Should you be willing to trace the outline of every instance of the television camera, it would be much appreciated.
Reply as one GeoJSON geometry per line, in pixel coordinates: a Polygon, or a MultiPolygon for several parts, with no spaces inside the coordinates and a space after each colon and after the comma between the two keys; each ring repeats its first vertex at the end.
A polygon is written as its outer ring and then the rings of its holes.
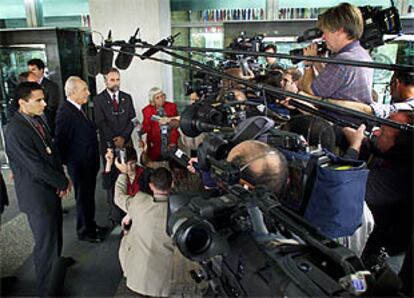
{"type": "MultiPolygon", "coordinates": [[[[260,64],[256,56],[242,55],[227,55],[227,61],[223,62],[223,67],[224,69],[240,67],[242,69],[243,75],[248,75],[248,70],[250,70],[254,73],[255,77],[262,76],[266,70],[264,66],[260,64]]],[[[250,38],[245,35],[245,32],[241,32],[239,36],[233,39],[233,40],[228,47],[228,49],[235,50],[250,52],[262,52],[264,48],[263,40],[264,36],[259,34],[254,36],[250,38]]]]}
{"type": "MultiPolygon", "coordinates": [[[[263,185],[257,185],[254,190],[248,190],[240,183],[241,173],[240,166],[226,161],[227,154],[234,146],[245,140],[258,139],[265,134],[272,135],[270,146],[278,148],[283,148],[295,151],[306,151],[306,146],[300,136],[275,129],[273,123],[262,116],[244,125],[240,125],[233,133],[219,134],[210,134],[198,148],[198,168],[211,173],[222,188],[195,194],[175,194],[169,198],[167,232],[174,240],[182,254],[187,258],[200,263],[202,270],[192,272],[193,279],[198,282],[204,280],[209,282],[209,295],[222,297],[247,296],[318,296],[369,295],[373,293],[376,275],[381,273],[367,271],[354,253],[326,237],[295,212],[282,204],[280,198],[263,185]]],[[[202,126],[192,128],[200,132],[202,126]]]]}

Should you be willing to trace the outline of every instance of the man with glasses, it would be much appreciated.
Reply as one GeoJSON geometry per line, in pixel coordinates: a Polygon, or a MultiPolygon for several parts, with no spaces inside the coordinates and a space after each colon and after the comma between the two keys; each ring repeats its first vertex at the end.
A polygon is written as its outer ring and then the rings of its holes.
{"type": "MultiPolygon", "coordinates": [[[[126,144],[130,142],[133,125],[132,121],[136,116],[131,95],[120,90],[120,74],[117,68],[112,68],[104,77],[106,88],[94,98],[94,116],[96,125],[99,131],[101,156],[105,164],[105,154],[108,147],[112,147],[116,151],[123,148],[126,144]]],[[[107,201],[110,208],[108,216],[111,225],[119,224],[123,216],[123,212],[114,203],[113,196],[115,183],[119,172],[113,167],[110,174],[111,180],[110,188],[106,189],[107,193],[107,201]]]]}

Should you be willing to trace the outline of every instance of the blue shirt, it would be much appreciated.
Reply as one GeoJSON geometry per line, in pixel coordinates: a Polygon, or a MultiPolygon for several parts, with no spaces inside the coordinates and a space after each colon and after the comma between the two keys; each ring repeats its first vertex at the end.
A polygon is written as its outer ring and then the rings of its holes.
{"type": "MultiPolygon", "coordinates": [[[[313,81],[311,87],[314,94],[321,97],[328,98],[348,100],[360,102],[367,104],[372,103],[372,93],[373,69],[346,65],[332,64],[327,64],[326,66],[313,81]]],[[[371,62],[372,60],[367,51],[360,45],[359,41],[354,41],[343,48],[338,52],[331,58],[340,59],[353,60],[371,62]]]]}

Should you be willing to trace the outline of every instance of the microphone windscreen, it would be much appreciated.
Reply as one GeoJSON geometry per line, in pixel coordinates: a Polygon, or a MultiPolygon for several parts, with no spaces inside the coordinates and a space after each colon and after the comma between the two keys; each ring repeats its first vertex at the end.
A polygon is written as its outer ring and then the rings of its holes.
{"type": "MultiPolygon", "coordinates": [[[[142,54],[143,58],[141,59],[145,60],[143,59],[150,57],[159,51],[161,50],[156,48],[155,48],[151,48],[142,54]]],[[[168,46],[169,42],[167,39],[163,39],[154,46],[168,46]]]]}
{"type": "Polygon", "coordinates": [[[113,57],[113,52],[110,50],[105,50],[103,47],[100,51],[101,72],[101,74],[105,75],[109,72],[112,67],[113,57]]]}
{"type": "Polygon", "coordinates": [[[94,45],[90,45],[87,50],[87,72],[89,76],[97,76],[100,72],[100,67],[101,63],[100,58],[101,60],[100,53],[94,45]]]}
{"type": "Polygon", "coordinates": [[[129,43],[124,43],[126,44],[123,44],[120,50],[123,52],[126,52],[132,54],[130,55],[129,55],[125,53],[120,53],[118,54],[116,59],[115,62],[116,67],[123,70],[127,69],[130,65],[131,64],[134,57],[133,55],[135,52],[135,47],[134,45],[129,43]]]}

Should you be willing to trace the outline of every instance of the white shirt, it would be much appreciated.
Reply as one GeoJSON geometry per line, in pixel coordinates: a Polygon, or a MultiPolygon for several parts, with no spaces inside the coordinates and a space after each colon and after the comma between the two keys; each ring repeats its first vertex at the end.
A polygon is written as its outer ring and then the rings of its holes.
{"type": "Polygon", "coordinates": [[[114,93],[112,92],[107,89],[106,90],[110,96],[111,100],[113,99],[114,94],[115,94],[116,101],[119,103],[119,91],[117,91],[114,93]]]}
{"type": "Polygon", "coordinates": [[[67,98],[67,101],[71,103],[73,105],[79,110],[81,110],[81,105],[80,105],[69,98],[67,98]]]}

